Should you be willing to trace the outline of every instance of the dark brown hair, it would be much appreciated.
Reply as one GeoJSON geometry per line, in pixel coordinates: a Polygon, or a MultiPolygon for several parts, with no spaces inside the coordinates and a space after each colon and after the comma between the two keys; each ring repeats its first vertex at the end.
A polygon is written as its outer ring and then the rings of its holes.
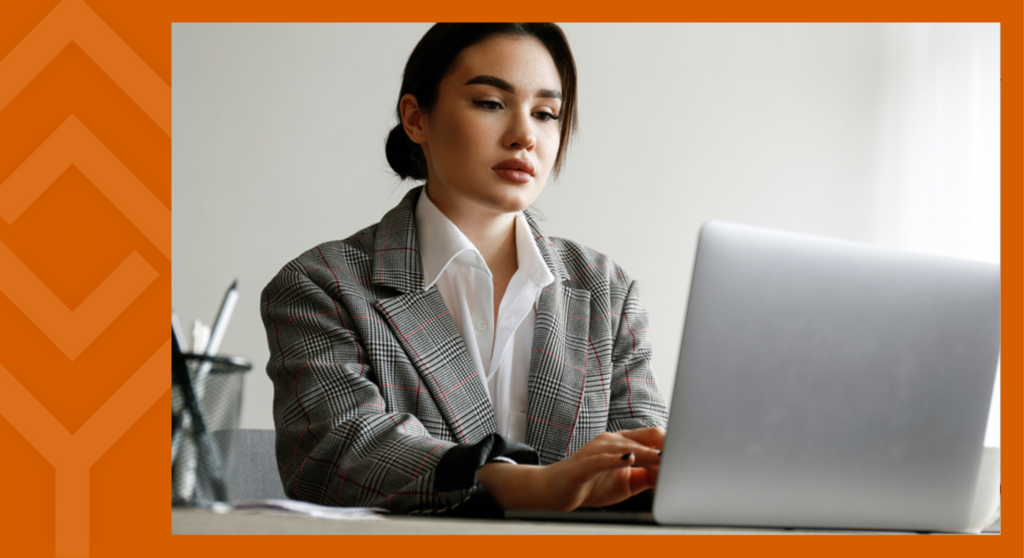
{"type": "Polygon", "coordinates": [[[575,62],[563,31],[555,23],[438,23],[429,29],[413,50],[405,67],[396,112],[400,123],[390,131],[386,144],[386,154],[389,165],[402,178],[427,179],[427,169],[422,148],[408,137],[401,123],[400,99],[406,94],[413,94],[424,113],[432,110],[437,100],[440,83],[463,50],[495,35],[536,38],[547,48],[559,73],[562,90],[562,109],[560,113],[560,144],[553,168],[555,175],[559,173],[570,138],[577,128],[576,101],[577,79],[575,62]]]}

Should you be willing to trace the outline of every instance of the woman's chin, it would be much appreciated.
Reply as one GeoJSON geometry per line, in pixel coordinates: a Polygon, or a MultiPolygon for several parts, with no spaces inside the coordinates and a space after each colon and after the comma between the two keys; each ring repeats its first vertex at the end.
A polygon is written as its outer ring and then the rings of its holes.
{"type": "Polygon", "coordinates": [[[494,195],[489,197],[488,205],[505,213],[518,212],[532,205],[540,195],[543,189],[543,185],[533,181],[526,183],[514,183],[510,181],[503,181],[492,191],[494,195]]]}
{"type": "Polygon", "coordinates": [[[540,195],[543,189],[543,185],[533,181],[526,183],[515,183],[503,180],[498,180],[472,188],[453,189],[443,193],[440,188],[430,188],[430,195],[433,202],[440,207],[451,205],[457,211],[482,211],[493,215],[514,213],[530,207],[540,195]]]}
{"type": "Polygon", "coordinates": [[[513,213],[521,211],[532,205],[538,196],[531,192],[524,191],[520,192],[505,192],[504,195],[494,197],[486,201],[486,206],[497,213],[513,213]]]}

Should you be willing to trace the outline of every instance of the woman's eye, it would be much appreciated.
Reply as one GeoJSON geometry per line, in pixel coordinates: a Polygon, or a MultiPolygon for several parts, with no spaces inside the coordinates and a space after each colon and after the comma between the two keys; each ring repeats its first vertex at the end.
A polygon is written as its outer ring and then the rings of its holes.
{"type": "Polygon", "coordinates": [[[540,112],[534,113],[537,118],[543,122],[554,120],[558,120],[559,116],[552,113],[542,111],[540,112]]]}
{"type": "Polygon", "coordinates": [[[500,103],[494,101],[480,100],[473,100],[473,103],[487,110],[497,110],[501,108],[500,103]]]}

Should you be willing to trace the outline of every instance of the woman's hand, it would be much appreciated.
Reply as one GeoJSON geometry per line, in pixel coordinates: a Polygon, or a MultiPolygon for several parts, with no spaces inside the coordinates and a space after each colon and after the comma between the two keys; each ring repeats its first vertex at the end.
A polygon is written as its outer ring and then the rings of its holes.
{"type": "Polygon", "coordinates": [[[571,456],[544,468],[548,483],[547,492],[550,496],[551,510],[570,511],[579,507],[598,507],[617,503],[654,486],[656,479],[653,469],[660,464],[659,450],[664,438],[664,431],[661,427],[600,434],[571,456]]]}
{"type": "Polygon", "coordinates": [[[656,427],[600,434],[572,455],[559,462],[544,467],[491,463],[478,470],[478,479],[504,509],[532,509],[570,511],[582,506],[593,507],[610,505],[624,500],[654,486],[660,460],[660,451],[665,433],[664,429],[656,427]]]}

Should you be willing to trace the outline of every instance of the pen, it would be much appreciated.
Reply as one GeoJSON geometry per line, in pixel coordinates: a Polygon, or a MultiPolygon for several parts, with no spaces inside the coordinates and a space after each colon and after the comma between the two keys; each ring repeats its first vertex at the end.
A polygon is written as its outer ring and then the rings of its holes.
{"type": "Polygon", "coordinates": [[[206,357],[216,355],[221,343],[238,298],[237,285],[237,278],[231,285],[225,295],[213,328],[210,340],[205,352],[206,357]]]}
{"type": "MultiPolygon", "coordinates": [[[[238,298],[237,283],[237,278],[226,292],[213,327],[209,340],[203,352],[204,356],[215,356],[218,351],[238,298]]],[[[202,402],[205,394],[206,378],[213,365],[207,360],[201,363],[196,374],[195,389],[197,401],[202,402]]]]}
{"type": "MultiPolygon", "coordinates": [[[[214,498],[219,501],[227,499],[222,477],[218,477],[220,464],[202,418],[201,411],[207,378],[213,366],[209,360],[201,359],[194,376],[195,382],[189,382],[188,374],[183,372],[183,367],[179,366],[177,372],[181,384],[186,405],[180,420],[179,432],[189,431],[191,435],[172,437],[172,484],[176,489],[178,498],[182,501],[190,501],[195,497],[197,486],[197,465],[207,468],[213,482],[214,498]]],[[[212,331],[197,323],[196,332],[201,335],[194,340],[192,349],[208,357],[216,355],[223,338],[238,298],[237,278],[226,292],[214,324],[212,331]]],[[[175,346],[179,354],[181,347],[175,346]]]]}
{"type": "Polygon", "coordinates": [[[211,328],[201,322],[203,321],[197,319],[193,321],[192,334],[192,353],[199,355],[204,355],[210,339],[211,328]]]}
{"type": "Polygon", "coordinates": [[[185,403],[182,411],[184,422],[191,422],[190,450],[189,455],[185,456],[187,463],[176,463],[179,455],[181,439],[184,428],[179,428],[172,438],[172,477],[176,482],[172,481],[172,488],[177,488],[179,498],[184,502],[190,501],[193,496],[198,478],[197,464],[204,469],[212,485],[213,496],[216,501],[227,501],[227,490],[221,471],[221,464],[201,413],[198,401],[188,374],[186,361],[175,338],[172,342],[172,374],[181,391],[185,403]]]}

